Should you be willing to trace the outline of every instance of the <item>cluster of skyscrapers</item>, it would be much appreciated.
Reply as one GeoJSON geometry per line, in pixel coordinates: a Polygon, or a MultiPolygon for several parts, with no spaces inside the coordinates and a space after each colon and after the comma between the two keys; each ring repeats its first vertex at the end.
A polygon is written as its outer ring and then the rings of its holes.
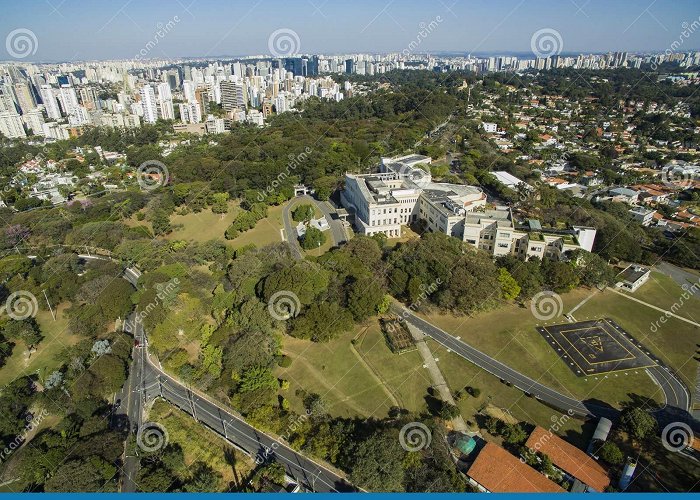
{"type": "Polygon", "coordinates": [[[274,58],[262,55],[226,60],[134,60],[51,64],[11,63],[0,65],[0,133],[9,138],[21,138],[31,134],[53,140],[66,139],[88,125],[131,128],[162,120],[173,120],[175,129],[197,133],[220,133],[230,129],[233,122],[246,122],[261,126],[269,116],[293,110],[298,103],[310,97],[339,100],[353,93],[353,85],[347,80],[340,84],[330,76],[334,74],[373,75],[395,70],[424,69],[435,71],[466,70],[476,72],[541,70],[570,67],[580,69],[638,68],[648,63],[656,67],[662,63],[672,63],[682,67],[700,64],[700,52],[649,54],[614,53],[571,56],[555,54],[544,57],[493,56],[409,54],[398,53],[377,55],[361,54],[326,56],[315,55],[274,58]]]}

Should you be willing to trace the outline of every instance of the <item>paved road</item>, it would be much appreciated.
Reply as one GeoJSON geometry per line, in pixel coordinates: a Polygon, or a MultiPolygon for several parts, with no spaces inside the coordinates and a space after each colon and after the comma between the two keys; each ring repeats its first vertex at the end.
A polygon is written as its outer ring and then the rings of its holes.
{"type": "Polygon", "coordinates": [[[321,202],[307,195],[303,195],[292,199],[284,208],[283,213],[283,222],[286,239],[292,250],[293,256],[299,260],[303,259],[304,253],[296,236],[296,227],[291,218],[291,209],[300,204],[305,203],[315,205],[324,215],[330,227],[330,232],[333,239],[333,243],[336,247],[347,241],[347,235],[343,223],[332,215],[335,210],[332,207],[328,202],[321,202]]]}
{"type": "Polygon", "coordinates": [[[485,354],[430,323],[418,317],[402,306],[392,305],[394,313],[405,318],[408,323],[416,327],[445,347],[502,380],[506,381],[526,393],[565,412],[570,411],[579,416],[586,417],[617,417],[617,411],[610,407],[582,402],[564,395],[528,377],[485,354]]]}
{"type": "Polygon", "coordinates": [[[196,419],[249,455],[256,458],[256,462],[276,461],[285,467],[287,475],[316,492],[331,492],[358,491],[338,474],[300,454],[281,442],[254,428],[227,409],[195,393],[169,376],[158,368],[146,357],[144,361],[144,396],[147,401],[160,396],[196,419]]]}
{"type": "MultiPolygon", "coordinates": [[[[580,401],[560,393],[530,378],[485,354],[430,323],[418,317],[404,307],[395,304],[391,307],[395,314],[406,319],[408,323],[416,327],[445,347],[502,380],[506,381],[526,393],[564,412],[570,411],[581,417],[604,417],[616,420],[619,413],[616,409],[598,402],[580,401]]],[[[690,402],[688,392],[680,380],[664,366],[657,366],[647,370],[665,394],[666,402],[665,407],[654,413],[660,423],[682,420],[687,421],[693,420],[688,411],[690,402]]],[[[696,420],[693,426],[698,426],[696,420]]]]}
{"type": "MultiPolygon", "coordinates": [[[[144,379],[146,359],[144,346],[145,338],[142,323],[135,321],[135,313],[131,313],[125,324],[125,331],[131,333],[140,347],[134,347],[132,354],[132,363],[126,383],[121,392],[121,403],[120,410],[126,418],[129,426],[129,433],[135,434],[142,424],[144,379]]],[[[139,472],[140,460],[138,456],[127,454],[128,449],[125,453],[121,492],[137,492],[137,487],[135,480],[139,472]]]]}
{"type": "MultiPolygon", "coordinates": [[[[662,261],[654,266],[654,270],[672,278],[681,286],[685,285],[689,289],[694,284],[700,284],[700,276],[692,273],[682,268],[670,263],[662,261]]],[[[700,292],[697,288],[691,290],[696,297],[700,292]]]]}
{"type": "MultiPolygon", "coordinates": [[[[689,412],[690,406],[690,395],[688,390],[675,374],[673,374],[666,366],[660,365],[647,368],[647,372],[662,390],[665,398],[665,405],[659,410],[653,413],[661,425],[677,421],[693,421],[689,412]]],[[[693,423],[694,428],[698,431],[699,422],[696,419],[693,423]]]]}

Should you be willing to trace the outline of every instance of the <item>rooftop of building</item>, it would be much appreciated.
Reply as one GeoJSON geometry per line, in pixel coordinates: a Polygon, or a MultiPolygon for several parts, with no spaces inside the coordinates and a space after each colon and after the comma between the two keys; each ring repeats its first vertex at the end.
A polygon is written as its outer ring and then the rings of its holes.
{"type": "Polygon", "coordinates": [[[645,267],[634,264],[631,264],[624,269],[618,276],[620,280],[625,282],[634,283],[649,273],[650,269],[645,267]]]}
{"type": "Polygon", "coordinates": [[[649,209],[645,207],[637,206],[639,207],[634,207],[628,210],[631,212],[635,214],[646,216],[654,213],[655,211],[651,209],[649,209]]]}
{"type": "Polygon", "coordinates": [[[565,491],[558,485],[526,464],[521,461],[503,448],[493,443],[487,443],[481,451],[469,469],[467,475],[491,492],[501,493],[512,492],[539,493],[553,493],[565,491]]]}
{"type": "Polygon", "coordinates": [[[638,195],[638,192],[634,190],[627,188],[622,187],[620,188],[614,188],[610,190],[610,193],[617,195],[625,196],[629,197],[633,197],[638,195]]]}
{"type": "Polygon", "coordinates": [[[512,215],[510,210],[490,209],[492,210],[486,210],[482,212],[476,212],[468,213],[466,217],[466,223],[471,224],[480,224],[485,223],[490,224],[495,223],[499,226],[512,226],[512,215]]]}
{"type": "Polygon", "coordinates": [[[567,442],[555,434],[537,425],[526,442],[526,447],[547,455],[555,466],[579,480],[597,492],[604,492],[610,483],[610,479],[605,469],[591,457],[583,451],[567,442]]]}

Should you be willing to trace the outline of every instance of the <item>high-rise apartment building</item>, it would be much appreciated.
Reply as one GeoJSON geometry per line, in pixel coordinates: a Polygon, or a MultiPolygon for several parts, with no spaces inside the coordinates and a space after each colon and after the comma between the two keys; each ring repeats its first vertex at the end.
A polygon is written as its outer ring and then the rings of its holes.
{"type": "Polygon", "coordinates": [[[242,109],[246,109],[247,97],[247,93],[244,84],[228,81],[223,81],[219,84],[221,95],[221,102],[223,109],[228,111],[235,108],[242,109]]]}
{"type": "Polygon", "coordinates": [[[0,112],[0,133],[4,136],[11,139],[14,138],[23,138],[27,136],[24,130],[20,116],[17,112],[6,111],[4,112],[0,112]]]}
{"type": "Polygon", "coordinates": [[[40,95],[44,105],[48,118],[56,120],[61,118],[61,113],[59,108],[54,90],[50,85],[46,84],[41,86],[40,91],[40,95]]]}
{"type": "Polygon", "coordinates": [[[157,103],[154,90],[150,85],[145,85],[140,89],[141,105],[143,112],[143,118],[146,123],[155,123],[158,118],[157,103]]]}
{"type": "Polygon", "coordinates": [[[35,109],[36,107],[36,103],[33,94],[32,94],[29,86],[25,80],[21,82],[15,83],[14,87],[14,91],[16,98],[18,104],[23,115],[35,109]]]}
{"type": "Polygon", "coordinates": [[[59,96],[59,100],[66,115],[72,115],[76,113],[79,106],[77,95],[74,88],[70,85],[61,85],[59,96]]]}

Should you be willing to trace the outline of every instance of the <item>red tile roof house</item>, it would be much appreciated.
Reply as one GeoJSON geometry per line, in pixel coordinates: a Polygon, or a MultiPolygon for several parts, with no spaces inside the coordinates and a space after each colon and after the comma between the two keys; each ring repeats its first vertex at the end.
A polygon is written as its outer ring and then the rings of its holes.
{"type": "Polygon", "coordinates": [[[487,443],[469,469],[467,473],[471,483],[480,490],[498,493],[516,492],[533,493],[553,493],[566,492],[561,487],[498,445],[491,443],[487,443]]]}
{"type": "Polygon", "coordinates": [[[547,455],[555,466],[587,486],[588,491],[604,492],[610,483],[610,479],[605,469],[588,454],[576,447],[570,444],[551,432],[538,426],[533,430],[525,445],[530,449],[547,455]]]}

